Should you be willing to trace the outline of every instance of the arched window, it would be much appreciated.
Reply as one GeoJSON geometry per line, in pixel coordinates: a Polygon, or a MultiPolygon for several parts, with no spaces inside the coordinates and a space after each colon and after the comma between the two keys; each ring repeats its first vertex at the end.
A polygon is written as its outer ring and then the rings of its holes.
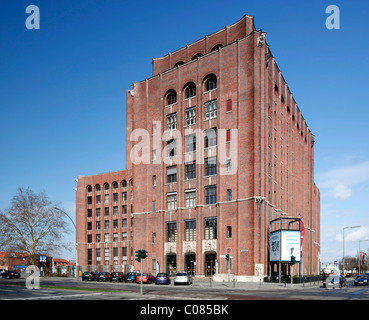
{"type": "Polygon", "coordinates": [[[104,190],[109,190],[109,184],[108,183],[104,183],[104,190]]]}
{"type": "Polygon", "coordinates": [[[126,188],[127,186],[127,181],[126,180],[122,180],[121,184],[123,188],[126,188]]]}
{"type": "Polygon", "coordinates": [[[217,88],[217,78],[213,73],[205,78],[205,91],[209,91],[217,88]]]}
{"type": "Polygon", "coordinates": [[[92,187],[93,186],[89,185],[87,187],[87,192],[92,192],[92,187]]]}
{"type": "Polygon", "coordinates": [[[112,184],[113,185],[113,189],[117,189],[118,188],[118,184],[115,180],[112,184]]]}
{"type": "Polygon", "coordinates": [[[191,60],[197,59],[198,58],[204,55],[202,53],[198,53],[196,54],[195,54],[191,60]]]}
{"type": "Polygon", "coordinates": [[[170,90],[166,93],[166,105],[171,105],[176,103],[177,101],[177,95],[175,90],[172,89],[170,90]]]}
{"type": "Polygon", "coordinates": [[[196,87],[195,83],[191,82],[191,83],[186,84],[185,89],[185,99],[186,99],[196,96],[196,87]]]}
{"type": "Polygon", "coordinates": [[[219,45],[214,46],[211,51],[212,52],[217,50],[223,47],[223,45],[221,44],[217,44],[219,45]]]}
{"type": "Polygon", "coordinates": [[[95,185],[95,189],[96,191],[100,191],[101,189],[100,184],[96,184],[98,185],[95,185]]]}
{"type": "Polygon", "coordinates": [[[184,64],[184,62],[182,61],[177,62],[174,66],[175,67],[177,67],[184,64]]]}

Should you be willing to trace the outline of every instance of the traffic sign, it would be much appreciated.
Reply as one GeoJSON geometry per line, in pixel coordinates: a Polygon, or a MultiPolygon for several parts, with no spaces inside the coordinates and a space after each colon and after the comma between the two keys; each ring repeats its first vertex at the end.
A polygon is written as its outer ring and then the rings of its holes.
{"type": "Polygon", "coordinates": [[[229,246],[226,250],[227,254],[230,254],[232,250],[229,246]]]}

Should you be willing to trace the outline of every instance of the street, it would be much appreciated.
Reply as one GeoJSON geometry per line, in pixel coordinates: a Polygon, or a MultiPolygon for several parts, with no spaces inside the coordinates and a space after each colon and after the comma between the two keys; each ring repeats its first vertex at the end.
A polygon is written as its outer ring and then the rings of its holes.
{"type": "Polygon", "coordinates": [[[12,300],[16,299],[25,300],[369,300],[369,286],[353,286],[353,279],[348,279],[346,287],[333,289],[322,288],[321,283],[294,284],[291,289],[290,284],[266,283],[254,283],[212,282],[208,279],[195,279],[192,285],[184,286],[143,284],[143,295],[140,295],[140,285],[135,283],[126,283],[83,281],[70,278],[53,278],[45,277],[40,279],[40,289],[29,290],[25,285],[26,279],[0,279],[0,300],[12,300]]]}

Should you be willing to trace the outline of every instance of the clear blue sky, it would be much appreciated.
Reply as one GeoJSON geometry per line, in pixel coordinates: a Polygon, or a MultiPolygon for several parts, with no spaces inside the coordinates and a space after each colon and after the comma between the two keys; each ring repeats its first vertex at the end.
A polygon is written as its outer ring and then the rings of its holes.
{"type": "MultiPolygon", "coordinates": [[[[366,202],[369,194],[369,135],[368,131],[369,53],[368,35],[369,1],[346,0],[316,1],[237,1],[158,1],[78,0],[43,1],[2,0],[0,13],[0,144],[1,148],[0,169],[0,209],[7,208],[18,187],[30,187],[37,192],[44,190],[52,201],[59,201],[74,217],[75,213],[75,178],[79,175],[87,175],[125,169],[125,92],[134,81],[140,81],[152,75],[152,58],[162,56],[237,21],[245,14],[254,15],[256,28],[267,32],[267,41],[311,130],[316,137],[315,156],[315,180],[321,191],[321,254],[323,262],[342,259],[342,227],[360,224],[361,228],[345,231],[346,253],[353,255],[357,253],[359,240],[369,239],[369,210],[366,202]],[[30,3],[40,8],[40,30],[27,30],[25,24],[27,16],[24,10],[30,3]],[[340,8],[340,30],[326,29],[326,6],[334,4],[340,8]]],[[[71,258],[75,255],[67,253],[62,257],[71,258]]],[[[368,242],[361,244],[365,249],[369,247],[368,242]]]]}

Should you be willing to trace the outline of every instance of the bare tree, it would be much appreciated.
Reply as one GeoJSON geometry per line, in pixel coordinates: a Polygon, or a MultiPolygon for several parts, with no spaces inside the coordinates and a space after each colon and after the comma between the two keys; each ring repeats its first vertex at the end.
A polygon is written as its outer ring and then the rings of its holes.
{"type": "Polygon", "coordinates": [[[31,264],[36,264],[36,260],[40,254],[44,254],[48,253],[53,254],[57,252],[62,248],[69,249],[67,244],[63,242],[63,236],[70,231],[63,215],[57,210],[52,207],[56,204],[49,201],[45,192],[35,193],[29,188],[19,188],[16,194],[12,199],[10,207],[0,212],[0,246],[1,250],[18,252],[26,252],[29,256],[31,264]]]}

